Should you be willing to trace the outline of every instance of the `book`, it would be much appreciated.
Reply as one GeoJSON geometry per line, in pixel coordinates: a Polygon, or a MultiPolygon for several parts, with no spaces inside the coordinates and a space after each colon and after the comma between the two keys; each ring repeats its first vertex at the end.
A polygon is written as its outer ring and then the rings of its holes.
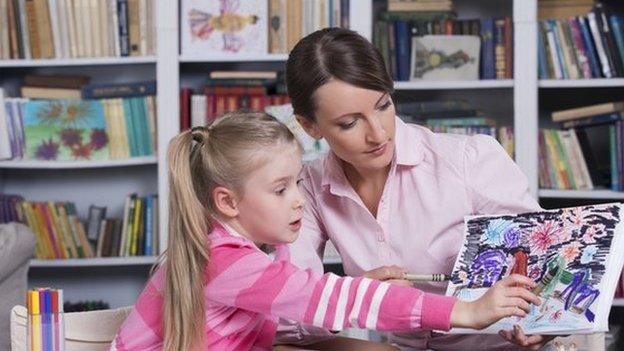
{"type": "Polygon", "coordinates": [[[35,99],[79,99],[83,96],[80,89],[52,88],[50,87],[42,87],[22,86],[20,89],[22,97],[26,98],[35,99]]]}
{"type": "Polygon", "coordinates": [[[82,86],[82,98],[87,99],[114,98],[123,97],[134,97],[156,95],[156,81],[147,81],[145,82],[136,82],[120,84],[90,84],[82,86]]]}
{"type": "Polygon", "coordinates": [[[477,80],[479,76],[480,40],[480,36],[455,35],[451,36],[445,35],[429,35],[421,37],[416,37],[412,38],[411,57],[411,80],[477,80]]]}
{"type": "Polygon", "coordinates": [[[90,77],[81,75],[45,75],[29,74],[24,77],[24,85],[34,87],[62,88],[65,89],[80,89],[90,81],[90,77]]]}
{"type": "Polygon", "coordinates": [[[107,159],[109,155],[108,146],[108,138],[102,104],[98,101],[74,100],[26,101],[23,120],[26,149],[25,158],[52,161],[96,160],[107,159]]]}
{"type": "Polygon", "coordinates": [[[624,102],[610,102],[608,103],[604,103],[562,110],[552,112],[551,116],[554,123],[555,122],[563,122],[576,119],[593,116],[606,114],[610,114],[616,112],[624,110],[624,102]]]}
{"type": "Polygon", "coordinates": [[[540,296],[542,303],[539,307],[532,305],[527,317],[507,317],[483,330],[452,328],[451,333],[496,333],[501,329],[508,330],[518,323],[527,334],[577,334],[608,331],[608,318],[616,286],[624,261],[624,251],[618,249],[624,246],[623,205],[618,203],[566,208],[519,214],[470,216],[465,218],[464,241],[452,272],[446,295],[469,301],[479,298],[495,283],[512,273],[523,273],[537,283],[534,293],[540,296]]]}
{"type": "Polygon", "coordinates": [[[219,1],[183,0],[180,5],[181,39],[182,55],[188,55],[205,56],[206,54],[229,53],[266,54],[268,50],[268,5],[267,0],[227,1],[219,1]]]}

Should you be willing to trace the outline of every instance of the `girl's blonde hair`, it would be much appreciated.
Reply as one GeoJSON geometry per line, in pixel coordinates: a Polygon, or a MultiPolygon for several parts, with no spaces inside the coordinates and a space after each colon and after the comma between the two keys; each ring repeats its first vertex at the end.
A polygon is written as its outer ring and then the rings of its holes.
{"type": "Polygon", "coordinates": [[[211,229],[209,216],[216,214],[212,199],[212,193],[216,186],[223,186],[233,190],[242,196],[242,187],[247,175],[266,162],[270,157],[265,148],[283,143],[296,143],[293,135],[286,126],[267,114],[251,112],[236,112],[227,114],[213,123],[210,127],[196,127],[180,134],[171,140],[167,153],[169,184],[169,210],[168,247],[165,260],[166,278],[164,310],[164,350],[191,350],[203,347],[205,330],[204,293],[203,288],[206,281],[205,268],[209,258],[209,245],[207,236],[211,229]]]}

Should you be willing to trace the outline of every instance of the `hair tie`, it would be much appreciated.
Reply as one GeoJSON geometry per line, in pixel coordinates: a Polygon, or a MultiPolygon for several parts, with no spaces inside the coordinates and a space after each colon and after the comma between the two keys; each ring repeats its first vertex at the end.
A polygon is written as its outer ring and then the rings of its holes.
{"type": "Polygon", "coordinates": [[[191,134],[194,141],[201,144],[203,143],[209,132],[209,131],[206,127],[202,126],[198,126],[191,128],[191,134]]]}

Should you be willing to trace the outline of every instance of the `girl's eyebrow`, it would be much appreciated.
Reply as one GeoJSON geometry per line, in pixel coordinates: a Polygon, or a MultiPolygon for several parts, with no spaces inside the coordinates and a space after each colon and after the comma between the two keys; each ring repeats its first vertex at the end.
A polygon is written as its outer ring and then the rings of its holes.
{"type": "Polygon", "coordinates": [[[287,182],[292,179],[293,179],[293,176],[284,176],[272,182],[272,184],[275,184],[283,182],[287,182]]]}

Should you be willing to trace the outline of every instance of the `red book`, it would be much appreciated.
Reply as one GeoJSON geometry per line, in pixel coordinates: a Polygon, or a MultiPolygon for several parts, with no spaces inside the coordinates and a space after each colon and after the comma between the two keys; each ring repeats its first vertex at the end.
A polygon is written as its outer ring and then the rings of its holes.
{"type": "Polygon", "coordinates": [[[182,88],[180,94],[180,131],[184,131],[190,128],[190,103],[192,92],[191,88],[182,88]]]}
{"type": "Polygon", "coordinates": [[[505,53],[505,78],[509,79],[513,79],[513,31],[512,22],[510,17],[506,17],[505,20],[504,31],[505,35],[504,39],[505,53]]]}

